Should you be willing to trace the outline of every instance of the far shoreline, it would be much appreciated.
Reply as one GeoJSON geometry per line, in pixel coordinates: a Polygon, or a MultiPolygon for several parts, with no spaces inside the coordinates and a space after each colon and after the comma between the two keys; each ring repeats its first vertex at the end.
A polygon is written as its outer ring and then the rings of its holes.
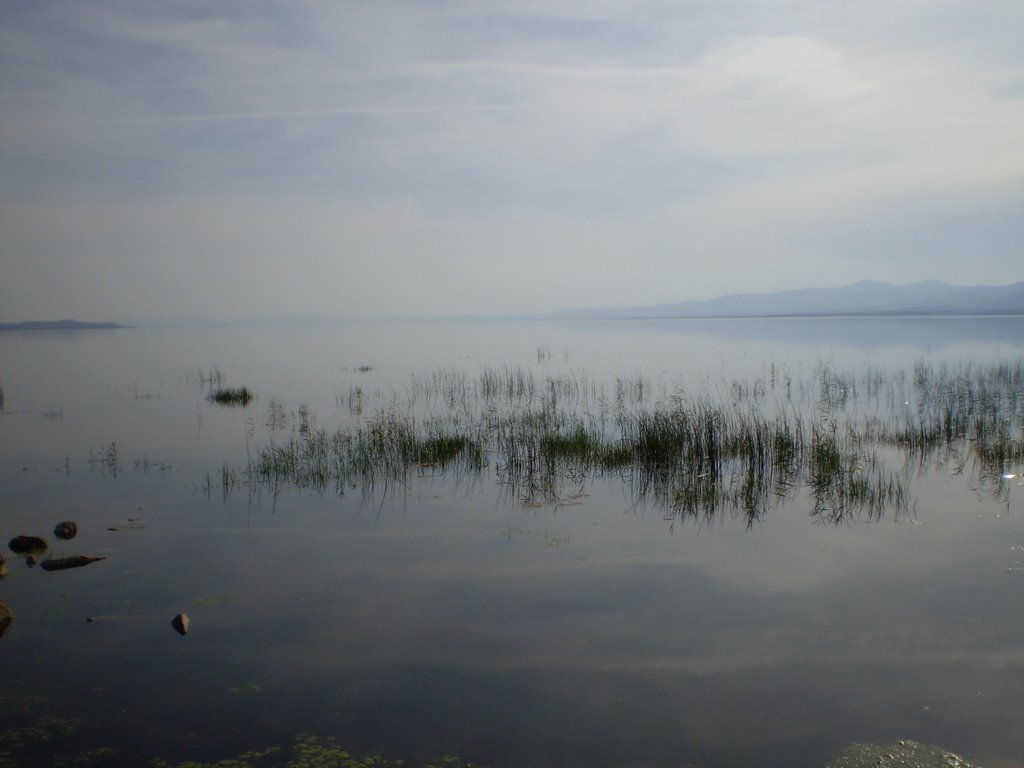
{"type": "Polygon", "coordinates": [[[0,331],[36,331],[59,330],[129,329],[135,327],[112,322],[89,322],[64,319],[53,321],[25,321],[14,323],[0,323],[0,331]]]}

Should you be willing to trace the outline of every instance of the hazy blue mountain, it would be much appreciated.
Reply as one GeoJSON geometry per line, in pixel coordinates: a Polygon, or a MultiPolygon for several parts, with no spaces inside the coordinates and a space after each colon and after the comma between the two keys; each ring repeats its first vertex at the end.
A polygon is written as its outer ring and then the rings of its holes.
{"type": "Polygon", "coordinates": [[[727,295],[708,300],[643,306],[586,308],[555,313],[550,316],[568,319],[609,318],[732,317],[822,315],[870,315],[925,314],[929,315],[1002,314],[1024,314],[1024,282],[1001,286],[957,286],[934,280],[898,285],[874,281],[862,281],[836,288],[788,290],[772,293],[727,295]]]}

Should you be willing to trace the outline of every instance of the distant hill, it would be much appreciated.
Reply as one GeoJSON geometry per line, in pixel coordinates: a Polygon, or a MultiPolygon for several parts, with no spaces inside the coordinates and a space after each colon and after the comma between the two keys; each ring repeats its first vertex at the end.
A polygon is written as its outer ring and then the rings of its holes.
{"type": "Polygon", "coordinates": [[[874,281],[862,281],[836,288],[788,290],[772,293],[727,295],[708,300],[642,306],[589,308],[553,313],[547,317],[563,319],[640,318],[757,317],[862,315],[991,315],[1024,314],[1024,282],[1001,286],[957,286],[934,280],[898,285],[874,281]]]}
{"type": "Polygon", "coordinates": [[[0,323],[0,331],[53,330],[115,329],[132,327],[112,322],[86,322],[68,319],[51,321],[26,321],[14,323],[0,323]]]}

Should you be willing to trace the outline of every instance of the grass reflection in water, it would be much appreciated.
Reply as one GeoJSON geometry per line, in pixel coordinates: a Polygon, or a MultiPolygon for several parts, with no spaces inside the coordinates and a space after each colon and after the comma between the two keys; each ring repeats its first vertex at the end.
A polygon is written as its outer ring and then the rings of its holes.
{"type": "Polygon", "coordinates": [[[968,473],[971,481],[999,496],[1010,493],[1003,475],[1024,461],[1022,430],[1024,362],[948,367],[915,366],[912,372],[885,373],[871,368],[856,376],[821,365],[806,382],[772,366],[762,379],[734,382],[694,395],[635,377],[604,384],[573,372],[539,378],[522,368],[484,368],[477,377],[442,369],[413,379],[402,398],[394,394],[374,410],[366,408],[366,392],[360,389],[352,423],[334,431],[317,429],[307,413],[288,439],[257,449],[246,471],[251,483],[388,494],[426,472],[476,480],[489,471],[509,497],[526,504],[553,502],[594,479],[622,481],[637,502],[653,501],[672,518],[709,518],[723,512],[742,515],[750,525],[779,503],[805,490],[810,496],[812,516],[834,524],[856,517],[876,519],[886,510],[905,511],[913,506],[909,483],[915,472],[933,467],[968,473]]]}

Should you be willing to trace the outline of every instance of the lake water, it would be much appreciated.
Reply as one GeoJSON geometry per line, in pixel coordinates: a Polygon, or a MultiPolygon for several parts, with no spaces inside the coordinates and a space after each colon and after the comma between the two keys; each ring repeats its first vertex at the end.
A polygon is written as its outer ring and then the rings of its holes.
{"type": "MultiPolygon", "coordinates": [[[[0,597],[14,615],[0,642],[0,765],[123,765],[228,759],[254,749],[287,748],[250,764],[277,765],[299,734],[419,764],[447,754],[487,766],[824,766],[852,742],[890,743],[902,738],[938,744],[989,767],[1024,764],[1024,492],[1019,465],[1002,465],[998,473],[934,458],[908,463],[894,445],[878,447],[879,459],[907,492],[907,504],[821,516],[806,482],[771,497],[754,517],[727,506],[689,516],[617,473],[562,473],[542,494],[510,490],[503,467],[489,454],[476,472],[415,465],[401,482],[365,488],[263,482],[245,472],[253,457],[307,429],[333,431],[367,423],[389,408],[423,417],[488,406],[475,395],[451,404],[451,390],[492,371],[530,376],[542,392],[548,381],[573,381],[575,412],[641,411],[678,400],[722,400],[743,413],[784,411],[783,380],[800,407],[820,414],[822,370],[844,382],[871,371],[883,389],[843,407],[856,413],[916,406],[915,370],[980,370],[1024,361],[1024,318],[841,318],[614,322],[355,323],[332,326],[180,328],[0,333],[0,537],[43,535],[52,549],[40,558],[90,554],[107,558],[83,568],[46,573],[8,550],[0,597]],[[228,386],[247,386],[257,397],[245,408],[210,403],[211,376],[228,386]],[[60,542],[51,532],[62,519],[78,522],[78,537],[60,542]],[[184,638],[170,626],[179,611],[192,619],[184,638]],[[758,381],[768,392],[734,405],[758,381]]],[[[1021,440],[1019,389],[1005,416],[1013,440],[1021,440]]]]}

